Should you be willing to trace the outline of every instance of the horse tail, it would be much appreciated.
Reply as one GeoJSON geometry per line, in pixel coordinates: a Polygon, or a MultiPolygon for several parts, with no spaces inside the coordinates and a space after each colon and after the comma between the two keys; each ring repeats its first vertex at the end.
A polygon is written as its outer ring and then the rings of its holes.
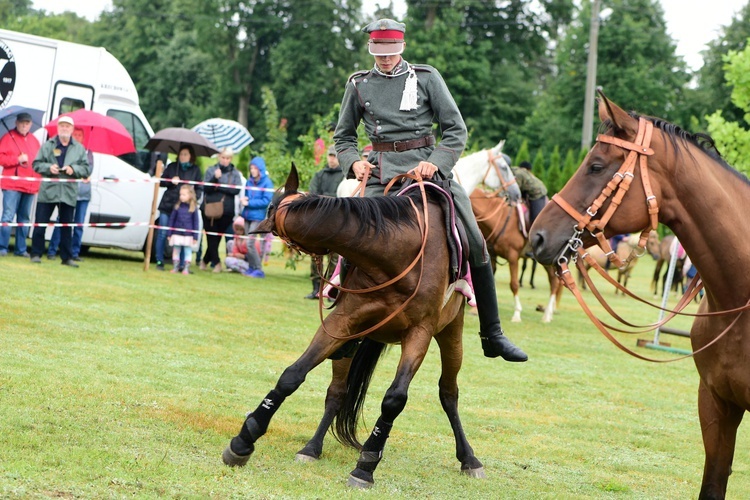
{"type": "Polygon", "coordinates": [[[360,345],[352,361],[347,380],[347,391],[341,407],[335,418],[335,425],[332,429],[334,437],[340,442],[358,449],[362,446],[356,437],[357,425],[360,419],[371,378],[377,364],[385,352],[386,344],[378,342],[365,338],[360,345]]]}

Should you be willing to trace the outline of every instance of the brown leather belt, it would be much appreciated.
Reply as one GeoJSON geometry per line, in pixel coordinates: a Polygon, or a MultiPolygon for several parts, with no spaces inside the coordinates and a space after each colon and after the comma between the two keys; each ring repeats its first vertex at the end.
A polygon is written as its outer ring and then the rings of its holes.
{"type": "Polygon", "coordinates": [[[374,151],[379,152],[400,152],[434,145],[436,141],[434,136],[431,135],[417,139],[404,141],[387,142],[373,143],[372,146],[374,151]]]}

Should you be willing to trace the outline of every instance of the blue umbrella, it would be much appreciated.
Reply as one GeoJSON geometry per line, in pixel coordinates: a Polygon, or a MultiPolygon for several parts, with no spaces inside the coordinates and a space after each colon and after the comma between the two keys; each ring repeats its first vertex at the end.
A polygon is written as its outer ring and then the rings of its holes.
{"type": "Polygon", "coordinates": [[[34,132],[43,126],[44,111],[33,108],[24,107],[18,105],[14,105],[0,110],[0,138],[11,130],[15,128],[15,123],[17,115],[21,113],[27,113],[31,115],[32,119],[32,124],[30,132],[34,132]]]}
{"type": "Polygon", "coordinates": [[[249,145],[254,139],[246,128],[236,121],[219,118],[212,118],[202,122],[195,126],[192,130],[208,139],[220,149],[228,147],[237,152],[249,145]]]}

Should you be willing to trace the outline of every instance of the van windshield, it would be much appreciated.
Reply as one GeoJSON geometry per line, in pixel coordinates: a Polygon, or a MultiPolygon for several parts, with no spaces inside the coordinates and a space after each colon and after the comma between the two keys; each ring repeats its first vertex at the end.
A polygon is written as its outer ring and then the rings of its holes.
{"type": "Polygon", "coordinates": [[[107,115],[116,119],[126,128],[133,138],[137,152],[119,156],[119,158],[133,166],[144,173],[148,173],[150,166],[150,152],[144,148],[149,139],[148,132],[138,116],[126,111],[111,109],[107,111],[107,115]]]}

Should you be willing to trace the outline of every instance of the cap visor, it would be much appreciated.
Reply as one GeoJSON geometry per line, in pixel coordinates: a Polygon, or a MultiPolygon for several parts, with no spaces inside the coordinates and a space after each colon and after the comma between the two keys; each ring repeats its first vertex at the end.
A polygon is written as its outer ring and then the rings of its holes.
{"type": "Polygon", "coordinates": [[[404,42],[386,43],[374,43],[370,42],[368,45],[369,54],[377,56],[383,56],[398,55],[402,53],[404,49],[404,42]]]}

